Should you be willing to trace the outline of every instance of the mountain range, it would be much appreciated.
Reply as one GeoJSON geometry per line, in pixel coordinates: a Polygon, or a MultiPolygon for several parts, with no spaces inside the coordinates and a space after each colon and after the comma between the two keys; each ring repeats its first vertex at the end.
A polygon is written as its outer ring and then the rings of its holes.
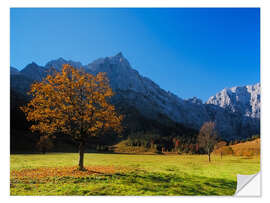
{"type": "Polygon", "coordinates": [[[26,96],[26,92],[28,91],[31,84],[35,81],[40,81],[50,73],[50,69],[53,68],[57,70],[61,70],[63,64],[69,64],[76,68],[82,68],[87,72],[93,74],[100,72],[106,72],[112,88],[116,94],[111,100],[119,109],[124,106],[135,109],[139,114],[148,119],[154,120],[162,123],[164,120],[178,123],[192,129],[199,130],[205,121],[215,121],[219,133],[222,138],[226,140],[245,138],[260,132],[260,83],[238,87],[226,88],[211,97],[204,103],[199,99],[195,97],[190,99],[183,99],[170,92],[166,91],[150,79],[139,74],[139,72],[132,68],[128,60],[124,57],[122,53],[118,53],[116,56],[100,58],[86,65],[73,61],[61,58],[50,61],[43,67],[33,62],[28,65],[20,71],[13,67],[10,68],[11,80],[11,92],[26,96]]]}

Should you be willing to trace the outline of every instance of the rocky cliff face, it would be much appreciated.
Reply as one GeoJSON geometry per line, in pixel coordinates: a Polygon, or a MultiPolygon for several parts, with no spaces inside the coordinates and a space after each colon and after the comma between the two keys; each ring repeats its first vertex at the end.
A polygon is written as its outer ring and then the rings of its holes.
{"type": "Polygon", "coordinates": [[[115,56],[111,57],[102,58],[89,64],[85,67],[88,71],[95,74],[99,72],[106,72],[114,91],[117,92],[116,97],[114,101],[126,100],[130,104],[136,108],[147,117],[158,119],[160,114],[164,114],[174,121],[188,125],[189,127],[198,128],[202,125],[204,121],[209,119],[204,105],[197,104],[182,99],[173,94],[162,89],[149,78],[141,76],[137,71],[132,68],[126,58],[120,53],[115,56]]]}
{"type": "Polygon", "coordinates": [[[246,137],[259,132],[260,102],[260,85],[241,87],[237,87],[225,90],[215,96],[210,98],[205,105],[200,99],[194,98],[187,100],[182,99],[171,93],[166,91],[161,88],[149,78],[141,76],[137,71],[133,69],[122,53],[117,54],[116,56],[101,58],[85,66],[78,62],[68,61],[61,58],[48,62],[44,68],[36,65],[30,64],[20,72],[26,77],[28,82],[18,81],[13,73],[11,78],[12,88],[16,90],[19,89],[23,91],[28,88],[21,88],[28,85],[29,81],[39,80],[46,75],[46,71],[53,66],[56,70],[60,70],[63,64],[70,64],[77,68],[84,68],[86,72],[93,74],[100,72],[106,72],[110,82],[111,86],[116,93],[112,101],[117,105],[123,102],[135,108],[144,116],[148,118],[158,120],[164,116],[175,122],[180,123],[195,129],[199,129],[204,122],[212,120],[216,122],[219,131],[222,137],[229,140],[242,137],[246,137]]]}
{"type": "Polygon", "coordinates": [[[62,69],[62,65],[64,64],[68,64],[71,65],[76,68],[81,68],[83,65],[79,62],[75,62],[70,60],[66,60],[61,57],[55,60],[50,61],[45,65],[45,69],[47,70],[51,68],[53,68],[59,71],[62,69]]]}
{"type": "Polygon", "coordinates": [[[41,81],[46,75],[46,69],[43,67],[36,64],[37,63],[32,62],[31,64],[27,65],[24,69],[20,71],[21,74],[30,79],[34,81],[41,81]]]}
{"type": "Polygon", "coordinates": [[[235,87],[223,89],[222,91],[213,96],[208,99],[207,104],[212,104],[217,105],[223,108],[242,115],[245,116],[255,118],[260,118],[260,83],[258,83],[254,85],[249,85],[241,87],[235,87]]]}
{"type": "Polygon", "coordinates": [[[19,70],[13,67],[10,67],[10,74],[13,75],[20,74],[19,70]]]}

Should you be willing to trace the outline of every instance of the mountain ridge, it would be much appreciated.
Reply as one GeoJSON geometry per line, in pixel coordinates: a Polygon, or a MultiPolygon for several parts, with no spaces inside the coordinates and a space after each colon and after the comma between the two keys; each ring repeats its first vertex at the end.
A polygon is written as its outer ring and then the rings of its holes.
{"type": "Polygon", "coordinates": [[[240,113],[240,114],[256,118],[260,118],[260,83],[255,83],[254,85],[238,86],[233,87],[229,88],[225,88],[219,92],[214,96],[211,96],[206,103],[208,104],[212,104],[217,105],[223,108],[231,110],[231,111],[240,113]]]}
{"type": "MultiPolygon", "coordinates": [[[[222,105],[227,102],[216,102],[220,100],[225,101],[230,100],[225,96],[228,96],[229,92],[210,97],[208,101],[204,103],[199,98],[182,99],[176,95],[161,88],[160,86],[150,79],[139,74],[137,70],[133,69],[128,61],[121,52],[114,56],[108,57],[100,58],[86,65],[70,60],[66,60],[60,57],[59,59],[50,61],[43,67],[35,65],[38,74],[31,74],[33,80],[39,80],[40,76],[46,75],[46,70],[53,66],[58,72],[62,65],[66,63],[75,66],[75,68],[83,68],[87,73],[96,74],[99,72],[106,72],[111,84],[112,89],[117,93],[113,99],[114,104],[118,104],[124,101],[139,110],[139,112],[148,118],[159,120],[160,115],[164,115],[173,121],[180,123],[195,129],[199,129],[204,122],[212,120],[217,123],[217,127],[224,138],[225,137],[231,139],[238,136],[243,137],[249,135],[254,134],[259,132],[259,120],[260,114],[255,112],[260,111],[255,109],[260,108],[260,96],[256,100],[259,105],[252,107],[254,110],[250,114],[241,112],[245,110],[234,111],[236,104],[228,105],[222,105]],[[253,116],[254,111],[257,116],[253,116]]],[[[250,96],[255,99],[256,95],[261,93],[255,90],[254,96],[250,96]]],[[[33,64],[31,70],[35,70],[33,64]]],[[[25,72],[24,69],[19,72],[25,72]]],[[[251,91],[253,88],[251,85],[250,87],[251,91]]],[[[16,88],[13,84],[12,88],[16,88]]],[[[234,91],[238,91],[236,87],[234,91]]]]}

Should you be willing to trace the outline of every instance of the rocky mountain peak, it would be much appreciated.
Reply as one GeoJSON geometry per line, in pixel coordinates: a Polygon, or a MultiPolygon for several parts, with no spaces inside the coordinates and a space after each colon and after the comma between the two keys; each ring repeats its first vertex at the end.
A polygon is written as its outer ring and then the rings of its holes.
{"type": "Polygon", "coordinates": [[[35,81],[40,81],[44,78],[46,74],[45,73],[45,69],[41,66],[40,66],[34,62],[33,62],[29,64],[26,67],[20,71],[20,73],[32,80],[35,81]]]}
{"type": "Polygon", "coordinates": [[[125,57],[123,56],[122,52],[119,52],[119,53],[114,56],[114,57],[123,58],[125,57]]]}
{"type": "Polygon", "coordinates": [[[230,110],[230,111],[239,113],[245,116],[251,116],[249,117],[259,118],[260,116],[260,83],[256,83],[258,84],[238,87],[226,88],[219,92],[214,96],[210,97],[208,101],[205,103],[209,104],[213,104],[222,107],[222,108],[230,110]]]}
{"type": "Polygon", "coordinates": [[[20,74],[19,70],[13,67],[10,67],[10,73],[11,75],[20,74]]]}
{"type": "Polygon", "coordinates": [[[121,52],[114,56],[102,58],[98,59],[84,67],[89,72],[93,74],[96,74],[100,72],[106,72],[111,84],[112,88],[115,89],[128,90],[132,90],[138,92],[144,92],[145,90],[142,80],[142,78],[139,74],[138,71],[134,70],[130,65],[128,61],[123,55],[121,52]]]}
{"type": "Polygon", "coordinates": [[[174,122],[180,123],[184,125],[198,130],[206,122],[210,120],[216,122],[220,135],[226,139],[235,139],[235,137],[242,137],[252,135],[259,132],[260,126],[259,117],[260,119],[260,84],[251,85],[239,87],[226,88],[210,98],[205,104],[199,99],[195,97],[187,100],[182,99],[172,93],[165,91],[150,79],[139,74],[137,70],[133,69],[127,59],[126,59],[121,52],[114,56],[102,58],[100,58],[89,64],[84,66],[79,62],[75,62],[70,60],[66,60],[61,57],[55,60],[49,61],[44,68],[34,63],[30,64],[21,71],[22,75],[12,75],[12,88],[17,89],[21,88],[22,94],[29,88],[31,81],[40,80],[45,77],[48,71],[52,67],[57,70],[61,70],[63,64],[69,64],[76,68],[83,68],[88,72],[92,74],[96,74],[100,72],[106,72],[115,95],[113,101],[115,105],[124,103],[139,111],[144,116],[153,120],[158,120],[164,116],[174,122]],[[21,80],[18,76],[24,76],[33,79],[25,84],[25,79],[21,80]]]}
{"type": "Polygon", "coordinates": [[[33,69],[41,67],[40,66],[34,62],[32,62],[26,66],[22,71],[29,69],[33,69]]]}
{"type": "Polygon", "coordinates": [[[84,66],[79,62],[73,61],[71,60],[67,60],[61,57],[59,58],[58,59],[49,61],[45,66],[45,69],[48,69],[53,68],[59,71],[63,68],[62,67],[64,64],[68,64],[76,68],[80,68],[84,66]]]}
{"type": "Polygon", "coordinates": [[[127,68],[131,68],[129,63],[127,59],[126,59],[122,53],[123,52],[120,52],[114,56],[108,57],[105,58],[105,61],[110,64],[117,65],[118,67],[127,68]]]}
{"type": "Polygon", "coordinates": [[[196,97],[192,97],[192,98],[186,100],[189,102],[196,104],[203,104],[202,100],[196,97]]]}

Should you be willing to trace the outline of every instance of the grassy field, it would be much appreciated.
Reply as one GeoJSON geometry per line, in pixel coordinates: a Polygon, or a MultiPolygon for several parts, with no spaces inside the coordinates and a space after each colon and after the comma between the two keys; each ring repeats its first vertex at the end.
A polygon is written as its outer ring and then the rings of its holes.
{"type": "Polygon", "coordinates": [[[223,156],[222,161],[219,156],[212,156],[212,162],[208,163],[207,155],[138,155],[116,154],[95,154],[93,153],[85,154],[85,164],[87,171],[81,172],[76,169],[78,158],[78,154],[70,153],[53,153],[42,155],[25,155],[10,155],[10,191],[11,195],[233,195],[236,189],[236,174],[252,174],[257,173],[260,169],[260,156],[253,157],[223,156]]]}
{"type": "Polygon", "coordinates": [[[221,152],[221,150],[224,155],[228,155],[245,156],[253,156],[260,155],[260,140],[259,138],[254,140],[236,144],[227,146],[224,146],[215,150],[214,153],[216,154],[220,154],[221,152]]]}

